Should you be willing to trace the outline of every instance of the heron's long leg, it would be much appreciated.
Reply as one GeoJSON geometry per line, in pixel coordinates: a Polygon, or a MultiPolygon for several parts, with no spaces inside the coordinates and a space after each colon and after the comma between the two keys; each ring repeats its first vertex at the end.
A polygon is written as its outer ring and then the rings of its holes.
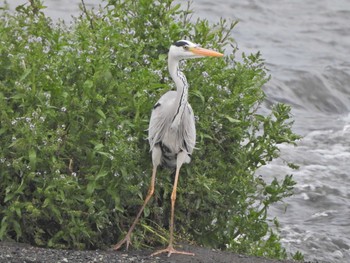
{"type": "Polygon", "coordinates": [[[151,256],[158,255],[158,254],[167,252],[169,257],[172,254],[179,254],[190,255],[194,256],[194,253],[183,251],[179,251],[174,249],[173,244],[174,223],[174,215],[176,198],[176,194],[179,175],[180,169],[184,161],[188,154],[184,152],[180,152],[177,157],[177,164],[174,183],[173,190],[171,196],[171,207],[170,228],[170,235],[169,244],[167,248],[154,252],[151,256]]]}
{"type": "Polygon", "coordinates": [[[154,166],[153,167],[152,176],[150,186],[146,197],[143,204],[138,213],[134,221],[125,237],[117,243],[114,247],[115,250],[118,250],[125,242],[126,244],[126,250],[128,250],[128,248],[131,242],[131,234],[139,220],[140,217],[145,207],[149,201],[154,192],[155,182],[156,175],[157,169],[157,165],[156,165],[154,166]]]}
{"type": "Polygon", "coordinates": [[[176,171],[175,177],[173,189],[171,196],[171,209],[170,226],[170,235],[169,246],[172,246],[173,244],[174,223],[174,216],[176,197],[177,191],[177,187],[179,174],[180,168],[176,171]]]}

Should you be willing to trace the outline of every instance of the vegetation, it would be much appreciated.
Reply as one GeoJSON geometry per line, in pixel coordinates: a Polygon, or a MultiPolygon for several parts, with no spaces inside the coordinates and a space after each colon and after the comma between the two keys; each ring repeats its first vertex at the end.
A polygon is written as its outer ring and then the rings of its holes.
{"type": "MultiPolygon", "coordinates": [[[[151,160],[146,132],[152,107],[159,97],[173,85],[167,70],[167,50],[173,41],[185,38],[220,51],[235,44],[231,37],[235,24],[222,20],[211,26],[206,19],[190,22],[191,11],[182,9],[170,0],[108,0],[98,11],[88,11],[82,5],[82,14],[68,25],[63,22],[54,23],[42,13],[43,2],[32,0],[27,4],[17,7],[16,12],[2,11],[0,24],[0,240],[11,239],[46,247],[87,249],[108,247],[118,241],[127,231],[147,192],[151,170],[151,160]]],[[[292,194],[294,183],[290,174],[283,179],[270,182],[263,176],[256,176],[257,169],[279,156],[278,144],[293,143],[299,138],[291,130],[292,123],[289,106],[275,103],[268,114],[259,114],[259,108],[265,97],[262,86],[270,79],[259,52],[236,59],[234,50],[223,59],[189,60],[184,68],[190,84],[190,100],[197,119],[197,143],[191,165],[184,166],[181,173],[176,211],[176,232],[179,238],[207,246],[268,257],[284,258],[286,254],[266,215],[269,206],[292,194]]],[[[134,247],[153,246],[166,242],[172,184],[171,172],[165,169],[158,173],[155,196],[148,206],[133,236],[134,247]]]]}

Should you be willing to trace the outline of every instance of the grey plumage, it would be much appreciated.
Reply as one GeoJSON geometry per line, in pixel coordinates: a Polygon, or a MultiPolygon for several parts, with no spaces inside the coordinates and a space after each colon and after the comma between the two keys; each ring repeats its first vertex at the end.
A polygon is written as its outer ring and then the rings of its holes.
{"type": "Polygon", "coordinates": [[[176,100],[177,92],[173,91],[169,91],[163,95],[155,105],[152,111],[148,133],[148,138],[151,151],[156,147],[160,147],[162,155],[161,156],[160,164],[170,168],[176,168],[176,160],[177,154],[181,151],[186,152],[187,156],[185,162],[190,163],[190,156],[192,153],[195,146],[195,141],[196,135],[194,114],[192,108],[188,102],[182,115],[181,120],[177,128],[170,128],[176,112],[173,108],[176,108],[176,100]],[[172,112],[174,114],[167,114],[172,112]]]}

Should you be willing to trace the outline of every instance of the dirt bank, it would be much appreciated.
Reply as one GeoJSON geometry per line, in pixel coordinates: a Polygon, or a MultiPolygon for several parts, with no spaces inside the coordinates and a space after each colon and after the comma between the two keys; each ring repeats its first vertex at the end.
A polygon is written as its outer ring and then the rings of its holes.
{"type": "Polygon", "coordinates": [[[121,263],[137,262],[148,263],[191,263],[274,263],[290,263],[295,262],[286,260],[284,261],[272,260],[235,254],[229,252],[219,251],[201,247],[185,245],[183,249],[195,253],[195,256],[173,255],[169,257],[162,255],[154,257],[150,257],[151,251],[144,250],[140,251],[136,250],[127,251],[85,251],[69,250],[47,249],[35,247],[24,244],[12,242],[0,242],[0,263],[15,263],[64,263],[68,262],[77,263],[104,262],[112,263],[116,262],[121,263]]]}

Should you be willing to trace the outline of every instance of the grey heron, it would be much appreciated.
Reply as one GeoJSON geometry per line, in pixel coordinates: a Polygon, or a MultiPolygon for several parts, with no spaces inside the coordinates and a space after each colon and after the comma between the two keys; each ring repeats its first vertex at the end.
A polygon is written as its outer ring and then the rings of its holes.
{"type": "Polygon", "coordinates": [[[118,249],[126,242],[126,250],[131,242],[131,234],[135,227],[144,209],[154,192],[157,167],[161,165],[171,168],[175,168],[175,175],[173,189],[171,196],[170,237],[168,247],[152,254],[153,256],[162,253],[167,252],[169,257],[173,253],[189,255],[194,255],[193,253],[175,250],[173,246],[174,218],[174,214],[177,188],[180,169],[183,164],[190,162],[192,153],[194,148],[196,135],[194,114],[192,108],[188,102],[188,91],[189,87],[185,76],[179,68],[179,64],[180,60],[184,59],[205,57],[209,56],[214,57],[222,57],[224,54],[211,50],[202,48],[198,45],[186,40],[179,40],[170,47],[168,55],[168,69],[171,77],[175,83],[177,90],[166,92],[153,107],[148,130],[148,138],[152,155],[153,170],[150,184],[148,192],[143,204],[138,213],[126,236],[114,246],[114,249],[118,249]]]}

